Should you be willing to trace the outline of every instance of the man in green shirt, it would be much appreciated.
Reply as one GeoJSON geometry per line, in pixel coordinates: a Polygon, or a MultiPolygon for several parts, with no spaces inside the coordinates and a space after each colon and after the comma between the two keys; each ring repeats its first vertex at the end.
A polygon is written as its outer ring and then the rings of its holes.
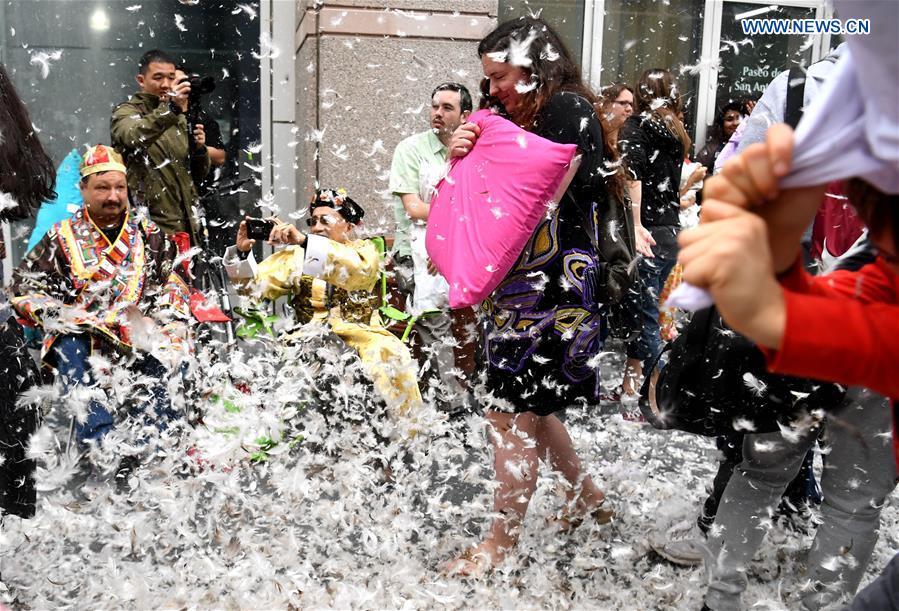
{"type": "Polygon", "coordinates": [[[113,145],[122,155],[126,163],[129,188],[136,203],[148,207],[151,219],[184,250],[202,243],[195,209],[198,197],[193,178],[202,180],[210,170],[210,160],[205,142],[205,132],[202,124],[194,126],[192,144],[186,115],[190,90],[189,81],[176,79],[175,61],[162,50],[150,50],[141,57],[137,79],[140,91],[114,109],[111,120],[111,133],[113,145]]]}
{"type": "Polygon", "coordinates": [[[429,310],[438,310],[421,318],[417,324],[423,355],[430,363],[431,385],[436,387],[436,399],[441,408],[452,413],[464,408],[467,394],[454,374],[455,364],[453,349],[452,321],[447,300],[447,285],[430,263],[424,248],[424,230],[434,189],[446,173],[448,148],[453,133],[468,117],[472,109],[471,95],[465,87],[456,83],[443,83],[435,88],[431,96],[430,129],[410,136],[399,143],[394,152],[388,189],[395,195],[394,210],[396,229],[393,259],[400,289],[407,295],[407,308],[416,314],[429,310]]]}

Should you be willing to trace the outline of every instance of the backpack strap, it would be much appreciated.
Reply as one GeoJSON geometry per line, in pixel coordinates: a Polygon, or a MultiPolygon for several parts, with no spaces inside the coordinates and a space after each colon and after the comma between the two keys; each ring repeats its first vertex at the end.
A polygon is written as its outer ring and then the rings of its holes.
{"type": "Polygon", "coordinates": [[[797,66],[794,66],[789,69],[787,92],[784,113],[784,122],[795,129],[803,115],[804,92],[807,75],[797,66]]]}
{"type": "Polygon", "coordinates": [[[712,306],[695,312],[685,331],[687,337],[685,341],[692,355],[696,351],[703,353],[711,335],[713,325],[717,316],[717,312],[716,307],[712,306]]]}

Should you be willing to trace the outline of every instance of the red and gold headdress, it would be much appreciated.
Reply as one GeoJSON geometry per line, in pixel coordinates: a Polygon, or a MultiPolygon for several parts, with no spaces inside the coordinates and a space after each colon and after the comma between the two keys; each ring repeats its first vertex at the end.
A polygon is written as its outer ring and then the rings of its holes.
{"type": "Polygon", "coordinates": [[[112,148],[101,144],[89,148],[83,157],[80,167],[80,173],[83,178],[96,173],[110,171],[119,171],[126,174],[126,167],[120,154],[112,148]]]}

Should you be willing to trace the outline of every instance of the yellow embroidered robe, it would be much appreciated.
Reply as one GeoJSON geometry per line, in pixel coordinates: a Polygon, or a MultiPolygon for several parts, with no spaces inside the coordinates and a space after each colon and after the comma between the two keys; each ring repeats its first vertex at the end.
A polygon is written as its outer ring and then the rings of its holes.
{"type": "Polygon", "coordinates": [[[370,240],[357,240],[342,244],[320,236],[308,235],[306,247],[290,246],[271,255],[257,265],[251,256],[243,267],[235,261],[236,251],[232,246],[225,255],[226,268],[233,280],[251,280],[260,297],[271,300],[289,295],[299,323],[328,324],[334,333],[357,352],[376,389],[385,399],[390,407],[403,414],[422,403],[412,357],[407,347],[383,326],[377,308],[377,297],[373,292],[381,271],[381,256],[370,240]]]}

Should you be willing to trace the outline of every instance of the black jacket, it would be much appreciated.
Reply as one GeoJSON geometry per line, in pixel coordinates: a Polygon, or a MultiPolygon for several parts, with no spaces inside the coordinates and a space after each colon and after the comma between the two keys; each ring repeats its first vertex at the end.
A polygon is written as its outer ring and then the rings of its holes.
{"type": "Polygon", "coordinates": [[[36,494],[34,478],[36,462],[27,456],[27,449],[30,438],[39,426],[40,415],[36,406],[17,406],[16,401],[20,394],[32,386],[40,383],[37,366],[24,344],[21,329],[0,295],[0,514],[14,514],[28,519],[35,514],[36,494]]]}
{"type": "Polygon", "coordinates": [[[642,182],[641,222],[652,234],[657,244],[652,250],[657,257],[675,258],[677,253],[676,236],[679,230],[679,190],[681,170],[684,157],[683,145],[676,135],[665,126],[660,117],[652,114],[630,116],[620,130],[618,144],[628,171],[629,179],[642,182]]]}

